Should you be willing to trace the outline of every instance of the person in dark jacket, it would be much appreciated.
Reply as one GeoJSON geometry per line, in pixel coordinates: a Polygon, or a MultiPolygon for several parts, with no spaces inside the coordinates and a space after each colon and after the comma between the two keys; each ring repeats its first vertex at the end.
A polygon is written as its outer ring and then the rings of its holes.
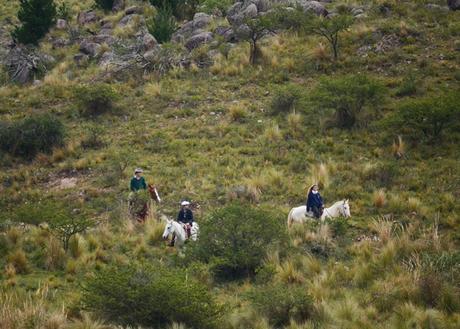
{"type": "Polygon", "coordinates": [[[130,188],[132,192],[136,192],[139,190],[143,189],[147,189],[147,185],[145,181],[144,177],[142,177],[143,170],[139,168],[136,168],[134,173],[134,177],[131,179],[130,184],[130,188]]]}
{"type": "Polygon", "coordinates": [[[183,224],[188,224],[192,225],[194,220],[192,210],[188,207],[190,206],[190,202],[186,201],[183,201],[181,204],[181,208],[179,212],[177,217],[177,221],[183,224]]]}
{"type": "Polygon", "coordinates": [[[312,211],[315,217],[319,219],[321,217],[323,210],[324,207],[322,198],[319,192],[318,186],[319,185],[315,184],[310,187],[307,198],[307,202],[306,207],[308,212],[312,211]]]}
{"type": "MultiPolygon", "coordinates": [[[[186,201],[182,201],[181,204],[181,208],[178,214],[177,218],[177,222],[178,222],[183,225],[188,239],[191,235],[191,229],[194,221],[193,214],[192,210],[189,208],[190,204],[190,202],[186,201]]],[[[173,235],[171,241],[169,245],[174,247],[175,241],[175,235],[173,235]]]]}

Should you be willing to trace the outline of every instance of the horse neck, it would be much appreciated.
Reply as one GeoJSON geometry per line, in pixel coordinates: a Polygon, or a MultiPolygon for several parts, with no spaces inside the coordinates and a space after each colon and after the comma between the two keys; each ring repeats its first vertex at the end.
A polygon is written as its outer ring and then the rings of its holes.
{"type": "Polygon", "coordinates": [[[332,216],[336,217],[340,215],[340,203],[338,202],[331,206],[332,207],[327,208],[328,213],[332,216]]]}
{"type": "Polygon", "coordinates": [[[186,237],[185,235],[185,231],[181,225],[179,223],[175,222],[173,224],[174,229],[174,233],[178,236],[180,236],[184,241],[186,237]]]}

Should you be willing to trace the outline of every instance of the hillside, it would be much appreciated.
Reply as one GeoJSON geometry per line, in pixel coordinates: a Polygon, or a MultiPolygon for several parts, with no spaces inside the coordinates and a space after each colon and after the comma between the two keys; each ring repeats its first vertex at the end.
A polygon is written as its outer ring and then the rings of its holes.
{"type": "Polygon", "coordinates": [[[10,36],[18,22],[19,1],[0,1],[0,276],[0,328],[267,328],[460,328],[460,41],[460,10],[450,10],[442,0],[296,1],[302,5],[275,15],[288,1],[250,1],[232,6],[233,1],[197,1],[196,13],[175,18],[177,25],[171,41],[160,44],[152,35],[159,10],[147,1],[126,0],[117,11],[95,9],[93,0],[66,0],[66,18],[56,23],[35,47],[14,46],[10,36]],[[310,221],[287,228],[286,221],[290,209],[305,203],[308,187],[317,182],[326,206],[348,198],[352,217],[310,221]],[[199,204],[194,213],[202,231],[198,242],[190,242],[180,252],[163,241],[164,217],[175,218],[183,199],[199,204]],[[135,168],[142,167],[146,181],[156,186],[163,202],[152,204],[145,223],[139,223],[128,211],[129,183],[135,168]],[[337,59],[328,40],[310,26],[349,16],[350,24],[339,32],[337,59]],[[239,254],[230,266],[227,252],[217,256],[219,229],[212,225],[220,225],[222,237],[231,229],[241,232],[233,237],[239,254]],[[258,24],[273,24],[258,34],[256,59],[250,55],[254,46],[247,35],[258,24]],[[71,237],[65,251],[61,232],[77,221],[85,228],[71,237]],[[234,264],[247,261],[243,270],[234,264]]]}

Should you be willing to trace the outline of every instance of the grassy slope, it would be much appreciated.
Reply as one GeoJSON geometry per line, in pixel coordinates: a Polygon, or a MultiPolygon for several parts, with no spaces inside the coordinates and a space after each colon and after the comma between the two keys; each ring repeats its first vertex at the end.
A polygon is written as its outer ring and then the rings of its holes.
{"type": "MultiPolygon", "coordinates": [[[[1,180],[12,179],[12,187],[0,187],[3,198],[3,217],[10,216],[18,202],[48,202],[58,208],[64,201],[101,219],[108,219],[108,223],[81,238],[82,255],[67,261],[65,265],[46,265],[46,255],[52,253],[44,241],[49,238],[35,229],[21,237],[16,245],[27,252],[29,272],[24,275],[3,276],[5,289],[18,291],[34,289],[39,281],[49,282],[52,289],[70,304],[78,295],[76,284],[87,272],[111,260],[122,263],[134,258],[163,257],[171,253],[158,241],[158,226],[151,224],[145,228],[133,227],[122,219],[126,210],[119,203],[127,196],[126,188],[131,169],[137,166],[145,167],[148,180],[156,182],[165,201],[160,211],[174,215],[179,200],[185,196],[203,204],[202,216],[211,209],[227,202],[228,191],[235,185],[245,185],[261,191],[260,206],[275,208],[286,215],[290,207],[304,202],[306,186],[319,174],[326,185],[322,192],[327,204],[344,197],[350,198],[353,216],[348,224],[345,238],[331,238],[329,233],[314,228],[296,229],[292,234],[292,244],[299,249],[291,258],[298,261],[295,270],[320,305],[328,310],[331,322],[338,321],[351,328],[358,325],[372,327],[375,322],[391,318],[393,322],[399,321],[391,309],[400,307],[417,319],[432,316],[445,325],[458,323],[458,314],[428,313],[423,305],[413,306],[417,299],[417,291],[409,290],[412,274],[406,271],[401,260],[410,258],[415,244],[423,242],[422,253],[434,248],[450,251],[458,250],[458,208],[453,200],[459,197],[459,161],[458,136],[447,136],[441,146],[409,145],[405,159],[398,161],[391,156],[392,136],[397,135],[373,126],[349,131],[322,128],[310,103],[304,102],[296,109],[301,115],[301,126],[288,122],[287,116],[272,117],[266,114],[271,99],[278,85],[289,83],[301,86],[307,95],[321,76],[360,72],[364,71],[382,81],[388,88],[387,103],[374,114],[378,119],[391,112],[402,99],[394,95],[403,78],[412,71],[419,85],[416,97],[435,95],[442,89],[458,86],[457,13],[434,14],[413,3],[398,5],[402,14],[384,18],[374,14],[355,25],[343,40],[341,61],[334,66],[318,46],[319,38],[282,35],[266,41],[265,52],[269,58],[264,68],[252,68],[247,65],[246,48],[242,45],[232,52],[229,60],[213,67],[211,71],[175,71],[158,81],[154,76],[112,84],[121,96],[118,106],[123,110],[123,115],[101,117],[97,123],[108,146],[97,150],[85,150],[78,145],[94,123],[77,117],[73,91],[78,84],[89,80],[97,69],[91,66],[84,71],[73,67],[70,50],[55,51],[65,62],[51,72],[43,85],[26,87],[6,86],[0,89],[0,113],[2,120],[16,119],[33,112],[54,111],[64,120],[68,129],[68,146],[50,156],[41,156],[31,164],[4,157],[1,180]],[[356,56],[357,49],[379,28],[399,35],[407,41],[403,45],[382,54],[371,54],[367,57],[356,56]],[[412,241],[405,244],[395,237],[385,240],[384,224],[370,225],[379,214],[393,213],[396,219],[420,226],[425,235],[403,235],[412,241]],[[328,244],[334,251],[330,261],[322,260],[318,273],[310,271],[301,252],[303,246],[313,241],[328,244]],[[378,243],[352,243],[355,237],[371,230],[379,233],[383,241],[378,243]],[[123,177],[112,177],[113,167],[128,153],[131,157],[123,177]],[[62,177],[76,176],[78,183],[76,188],[62,190],[53,187],[62,177]],[[385,189],[387,202],[381,209],[374,206],[374,192],[385,189]],[[439,215],[441,238],[438,245],[429,229],[439,215]],[[380,305],[372,298],[390,291],[396,294],[387,297],[389,305],[380,305]],[[65,79],[61,73],[74,72],[75,80],[65,79]],[[390,172],[390,181],[379,177],[382,170],[390,172]],[[244,120],[234,121],[237,112],[246,113],[244,120]],[[67,269],[43,272],[42,267],[67,269]],[[373,266],[381,271],[368,270],[373,266]],[[322,162],[326,169],[318,169],[322,162]]],[[[234,284],[219,287],[219,297],[235,306],[242,304],[239,294],[251,285],[234,284]]],[[[237,307],[234,312],[236,327],[242,327],[244,313],[237,307]]],[[[286,270],[280,265],[277,278],[283,281],[286,270]]],[[[2,268],[8,259],[2,258],[2,268]]]]}

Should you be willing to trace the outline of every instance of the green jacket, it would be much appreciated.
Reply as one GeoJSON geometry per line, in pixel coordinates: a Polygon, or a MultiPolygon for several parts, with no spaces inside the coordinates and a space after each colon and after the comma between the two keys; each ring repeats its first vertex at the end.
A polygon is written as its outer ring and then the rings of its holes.
{"type": "Polygon", "coordinates": [[[146,189],[147,187],[144,177],[140,177],[140,179],[137,179],[135,176],[131,179],[130,186],[131,191],[135,192],[141,189],[146,189]]]}

